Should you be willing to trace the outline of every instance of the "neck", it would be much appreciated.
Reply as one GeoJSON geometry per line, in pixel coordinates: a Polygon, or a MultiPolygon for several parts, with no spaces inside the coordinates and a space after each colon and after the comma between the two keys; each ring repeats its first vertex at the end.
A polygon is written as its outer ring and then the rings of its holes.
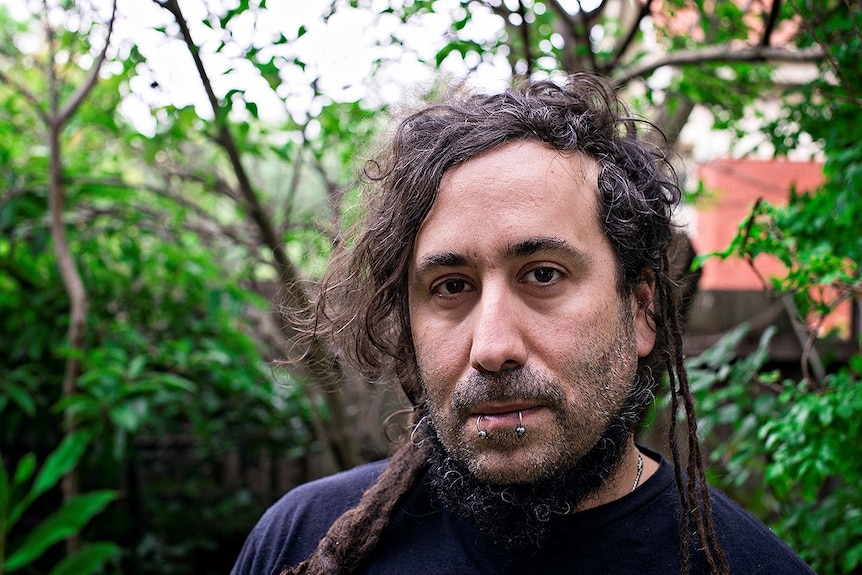
{"type": "Polygon", "coordinates": [[[629,437],[623,454],[621,463],[598,490],[585,499],[579,507],[580,511],[600,506],[621,498],[635,490],[658,469],[658,464],[650,458],[642,455],[636,446],[633,437],[629,437]],[[641,458],[642,464],[639,474],[639,454],[641,458]]]}

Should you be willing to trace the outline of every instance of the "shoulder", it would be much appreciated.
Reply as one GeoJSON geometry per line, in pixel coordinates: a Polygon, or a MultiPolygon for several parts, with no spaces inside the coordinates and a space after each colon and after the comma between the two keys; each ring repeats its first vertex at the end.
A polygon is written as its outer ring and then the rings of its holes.
{"type": "Polygon", "coordinates": [[[247,539],[232,571],[231,575],[267,575],[279,573],[283,568],[297,564],[308,557],[334,521],[346,511],[357,504],[366,490],[374,483],[386,465],[387,461],[378,461],[301,485],[291,490],[265,512],[247,539]]]}
{"type": "MultiPolygon", "coordinates": [[[[634,538],[625,544],[628,549],[638,551],[644,560],[649,558],[657,573],[679,572],[679,534],[681,509],[672,465],[655,452],[642,450],[660,463],[658,472],[629,496],[595,510],[615,522],[608,524],[608,529],[596,534],[610,544],[603,547],[611,554],[621,546],[618,537],[634,538]]],[[[710,487],[710,500],[716,532],[730,564],[732,574],[756,573],[760,575],[813,575],[813,571],[799,558],[797,554],[764,524],[721,491],[710,487]]],[[[702,553],[694,552],[695,563],[692,573],[708,573],[702,553]]],[[[591,524],[602,520],[590,517],[591,524]]],[[[595,545],[600,546],[603,541],[596,541],[595,545]]],[[[618,562],[622,560],[617,556],[613,560],[618,562]]]]}
{"type": "Polygon", "coordinates": [[[732,572],[753,572],[766,574],[797,575],[813,575],[814,571],[804,563],[794,551],[764,524],[720,491],[711,488],[711,501],[716,529],[731,566],[732,572]]]}

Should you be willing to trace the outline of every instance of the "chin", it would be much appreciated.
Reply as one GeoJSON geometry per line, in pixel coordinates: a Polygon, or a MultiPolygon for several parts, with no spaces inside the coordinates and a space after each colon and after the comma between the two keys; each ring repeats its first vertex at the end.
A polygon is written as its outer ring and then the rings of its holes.
{"type": "Polygon", "coordinates": [[[534,483],[557,476],[577,463],[556,450],[544,449],[533,442],[529,444],[516,446],[515,449],[503,450],[484,451],[462,459],[474,476],[484,483],[500,485],[521,485],[534,483]]]}
{"type": "Polygon", "coordinates": [[[471,470],[478,480],[484,483],[494,485],[529,485],[553,477],[557,472],[548,472],[547,470],[530,466],[518,466],[509,464],[504,466],[489,465],[484,467],[480,465],[471,470]]]}

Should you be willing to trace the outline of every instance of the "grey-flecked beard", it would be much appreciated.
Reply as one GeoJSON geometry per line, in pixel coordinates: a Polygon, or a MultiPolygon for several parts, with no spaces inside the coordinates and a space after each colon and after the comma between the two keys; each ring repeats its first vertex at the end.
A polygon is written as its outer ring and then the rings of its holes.
{"type": "Polygon", "coordinates": [[[429,475],[432,500],[455,515],[468,520],[497,543],[511,549],[525,549],[542,547],[550,537],[564,528],[567,519],[614,474],[621,464],[629,438],[643,414],[644,391],[636,382],[626,402],[611,421],[594,447],[572,467],[553,476],[528,484],[494,484],[482,482],[460,461],[450,456],[438,437],[430,418],[425,418],[420,424],[429,426],[430,460],[429,475]]]}

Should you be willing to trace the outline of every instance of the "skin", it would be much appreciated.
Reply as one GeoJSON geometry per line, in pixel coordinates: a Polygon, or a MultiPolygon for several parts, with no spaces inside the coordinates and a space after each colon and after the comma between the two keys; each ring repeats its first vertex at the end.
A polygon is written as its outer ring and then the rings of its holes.
{"type": "MultiPolygon", "coordinates": [[[[586,155],[561,153],[538,142],[524,141],[502,145],[449,170],[443,177],[436,202],[419,230],[409,272],[409,308],[416,356],[431,415],[441,441],[451,455],[463,461],[480,480],[493,483],[530,483],[573,467],[598,441],[612,414],[621,406],[636,374],[637,359],[650,353],[656,339],[646,312],[653,298],[653,283],[645,279],[630,295],[618,292],[615,257],[598,221],[597,163],[586,155]],[[519,425],[519,411],[527,432],[520,438],[513,430],[519,425]],[[480,440],[476,421],[481,415],[479,425],[490,434],[480,440]]],[[[631,439],[621,464],[586,507],[617,498],[630,491],[636,473],[637,453],[631,439]]],[[[656,463],[647,458],[642,481],[655,471],[656,463]]]]}

